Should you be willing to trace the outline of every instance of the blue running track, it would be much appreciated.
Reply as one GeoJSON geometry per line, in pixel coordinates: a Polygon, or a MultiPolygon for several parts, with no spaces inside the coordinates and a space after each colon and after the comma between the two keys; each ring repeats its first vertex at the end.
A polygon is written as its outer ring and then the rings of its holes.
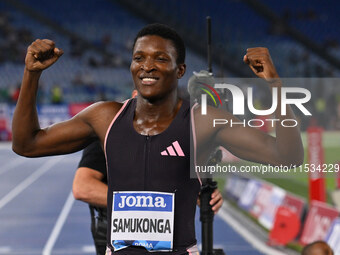
{"type": "MultiPolygon", "coordinates": [[[[10,144],[0,144],[0,254],[23,254],[28,255],[73,254],[95,254],[90,232],[90,214],[86,204],[79,201],[74,201],[71,191],[73,178],[80,157],[80,153],[62,156],[29,159],[18,156],[11,151],[10,144]]],[[[214,226],[214,240],[216,248],[223,248],[227,255],[258,255],[262,254],[247,242],[220,217],[216,216],[214,226]]],[[[197,236],[199,245],[201,235],[199,218],[196,214],[197,236]]]]}

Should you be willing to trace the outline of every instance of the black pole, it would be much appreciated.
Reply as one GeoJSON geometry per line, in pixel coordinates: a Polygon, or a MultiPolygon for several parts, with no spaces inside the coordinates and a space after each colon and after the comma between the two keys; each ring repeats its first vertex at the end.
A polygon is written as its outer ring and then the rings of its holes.
{"type": "Polygon", "coordinates": [[[217,183],[215,182],[210,178],[207,178],[202,181],[204,181],[203,185],[201,189],[200,199],[201,203],[200,214],[200,219],[202,227],[202,255],[213,255],[213,228],[214,212],[213,212],[210,204],[209,203],[211,199],[211,195],[213,192],[217,187],[217,183]]]}
{"type": "MultiPolygon", "coordinates": [[[[201,206],[200,211],[200,219],[202,227],[202,255],[213,255],[213,227],[214,213],[212,210],[210,203],[211,195],[217,186],[216,182],[213,182],[212,178],[205,178],[201,181],[203,181],[200,195],[201,206]]],[[[206,19],[207,23],[207,51],[208,73],[212,73],[211,49],[211,17],[207,15],[206,19]]],[[[209,159],[208,166],[213,161],[214,155],[209,159]]]]}
{"type": "MultiPolygon", "coordinates": [[[[213,229],[214,213],[212,210],[212,206],[210,205],[211,195],[217,187],[217,182],[210,178],[202,178],[202,186],[200,196],[201,205],[200,212],[200,220],[202,224],[202,255],[225,255],[223,249],[213,249],[213,229]]],[[[216,166],[216,164],[220,163],[222,158],[222,154],[221,150],[216,150],[210,157],[207,164],[209,166],[216,166]]]]}
{"type": "MultiPolygon", "coordinates": [[[[202,255],[223,255],[225,254],[222,249],[213,249],[213,227],[214,213],[210,204],[211,196],[214,191],[217,187],[217,182],[213,181],[210,175],[202,176],[202,184],[200,196],[200,218],[202,229],[202,255]]],[[[209,16],[206,18],[207,22],[207,50],[208,70],[209,74],[205,73],[206,74],[198,79],[202,79],[202,77],[212,79],[212,72],[211,49],[211,19],[209,16]]],[[[218,164],[221,160],[222,154],[220,150],[216,150],[210,157],[206,165],[214,165],[218,164]]],[[[188,87],[195,85],[193,84],[188,84],[188,87]]],[[[199,73],[203,74],[202,71],[199,73]]]]}
{"type": "Polygon", "coordinates": [[[207,25],[207,54],[208,68],[208,72],[211,73],[212,73],[212,64],[211,53],[212,55],[211,48],[211,17],[209,16],[206,17],[207,25]]]}

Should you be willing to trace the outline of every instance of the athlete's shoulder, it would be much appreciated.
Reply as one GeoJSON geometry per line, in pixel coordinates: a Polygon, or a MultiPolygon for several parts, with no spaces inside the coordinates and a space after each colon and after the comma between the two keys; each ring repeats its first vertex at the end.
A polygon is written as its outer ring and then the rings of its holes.
{"type": "Polygon", "coordinates": [[[101,101],[92,104],[76,115],[75,118],[79,118],[84,120],[86,122],[93,126],[102,125],[106,126],[105,125],[111,121],[113,117],[117,114],[123,105],[123,103],[112,101],[101,101]]]}
{"type": "Polygon", "coordinates": [[[84,119],[82,120],[92,126],[96,133],[99,138],[103,141],[106,133],[107,129],[112,121],[122,108],[124,103],[113,101],[100,101],[102,102],[97,102],[91,105],[81,112],[78,117],[84,119]]]}
{"type": "Polygon", "coordinates": [[[103,116],[107,115],[111,116],[117,114],[123,105],[123,103],[114,101],[101,101],[92,104],[85,109],[82,114],[89,116],[94,116],[92,117],[99,116],[103,116]]]}

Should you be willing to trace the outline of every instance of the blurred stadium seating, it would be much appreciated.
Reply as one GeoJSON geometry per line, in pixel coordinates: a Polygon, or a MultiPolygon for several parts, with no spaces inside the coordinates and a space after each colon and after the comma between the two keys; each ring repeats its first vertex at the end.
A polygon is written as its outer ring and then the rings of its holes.
{"type": "MultiPolygon", "coordinates": [[[[281,77],[338,77],[340,68],[337,56],[340,56],[339,35],[336,30],[340,22],[336,11],[340,4],[334,0],[321,4],[319,0],[286,1],[282,2],[266,0],[210,0],[184,1],[176,0],[168,1],[146,0],[135,1],[127,0],[91,0],[75,1],[59,0],[58,4],[49,1],[31,0],[2,0],[0,6],[0,102],[15,103],[15,96],[21,80],[25,51],[30,42],[36,38],[48,38],[54,40],[59,47],[65,50],[62,60],[42,76],[39,103],[52,103],[53,88],[61,88],[61,103],[91,102],[103,99],[121,100],[129,96],[133,86],[129,72],[129,65],[133,40],[137,31],[146,24],[152,22],[166,23],[174,27],[184,38],[188,47],[187,62],[188,71],[180,83],[180,87],[185,90],[187,82],[193,71],[198,71],[206,68],[206,31],[205,16],[212,16],[213,67],[216,77],[251,77],[252,75],[247,66],[241,62],[246,48],[258,46],[268,47],[281,77]],[[293,27],[303,39],[302,41],[287,32],[287,27],[293,27]],[[319,47],[317,51],[312,51],[308,44],[304,46],[306,40],[319,47]]],[[[340,100],[337,92],[329,89],[320,94],[318,90],[312,88],[314,93],[327,102],[330,96],[335,97],[332,104],[336,106],[340,100]]]]}

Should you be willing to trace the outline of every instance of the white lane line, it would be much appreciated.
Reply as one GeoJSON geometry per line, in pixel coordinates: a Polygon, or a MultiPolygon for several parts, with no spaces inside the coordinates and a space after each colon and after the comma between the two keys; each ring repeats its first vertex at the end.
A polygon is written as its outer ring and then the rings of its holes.
{"type": "Polygon", "coordinates": [[[7,246],[0,246],[0,253],[3,254],[9,254],[11,251],[12,250],[11,247],[7,246]]]}
{"type": "Polygon", "coordinates": [[[39,168],[33,173],[29,176],[23,181],[19,184],[0,200],[0,209],[1,209],[8,203],[12,200],[24,190],[34,182],[41,176],[49,170],[63,158],[64,157],[60,156],[58,157],[54,157],[50,159],[46,162],[39,168]]]}
{"type": "Polygon", "coordinates": [[[224,204],[218,213],[218,215],[229,225],[247,241],[255,248],[259,251],[265,254],[272,255],[286,255],[286,254],[280,251],[274,249],[268,246],[257,238],[256,236],[249,231],[243,226],[229,215],[226,211],[226,204],[224,204]]]}
{"type": "Polygon", "coordinates": [[[11,142],[0,142],[0,149],[11,150],[12,144],[11,142]]]}
{"type": "Polygon", "coordinates": [[[6,164],[5,165],[1,167],[0,174],[0,175],[3,174],[11,169],[12,169],[23,163],[26,159],[21,157],[19,158],[11,159],[11,161],[6,164]]]}
{"type": "Polygon", "coordinates": [[[66,201],[58,218],[55,225],[43,250],[42,255],[50,255],[53,248],[62,228],[73,205],[74,201],[74,199],[72,191],[71,191],[66,201]]]}
{"type": "Polygon", "coordinates": [[[96,252],[95,247],[94,245],[85,245],[82,247],[82,251],[85,253],[94,253],[96,252]]]}

